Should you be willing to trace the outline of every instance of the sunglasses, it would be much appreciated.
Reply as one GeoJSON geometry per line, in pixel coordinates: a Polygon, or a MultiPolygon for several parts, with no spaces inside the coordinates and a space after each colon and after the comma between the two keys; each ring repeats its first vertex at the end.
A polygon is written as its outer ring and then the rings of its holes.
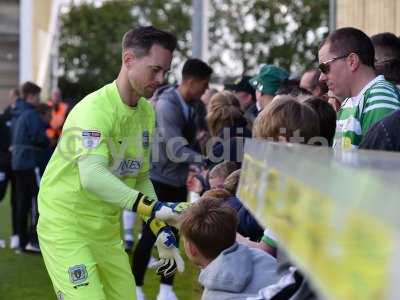
{"type": "Polygon", "coordinates": [[[349,56],[349,54],[347,54],[345,55],[333,58],[319,64],[318,67],[318,68],[321,72],[322,73],[326,75],[327,74],[330,72],[330,63],[331,63],[337,60],[345,58],[349,56]]]}

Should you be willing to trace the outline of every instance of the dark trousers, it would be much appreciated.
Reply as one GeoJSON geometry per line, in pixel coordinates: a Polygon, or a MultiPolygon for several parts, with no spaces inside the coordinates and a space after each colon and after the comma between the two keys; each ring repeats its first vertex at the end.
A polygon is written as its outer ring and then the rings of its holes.
{"type": "Polygon", "coordinates": [[[16,195],[16,184],[15,175],[11,168],[11,166],[7,166],[3,168],[0,168],[0,173],[4,173],[4,178],[1,178],[4,180],[1,180],[0,185],[0,201],[3,199],[6,193],[8,184],[9,182],[11,185],[11,193],[10,197],[11,207],[12,232],[12,236],[17,234],[17,216],[16,195]]]}
{"type": "MultiPolygon", "coordinates": [[[[135,280],[137,286],[143,286],[144,278],[147,267],[151,254],[152,249],[156,240],[156,236],[152,232],[148,226],[144,225],[142,231],[142,235],[134,251],[132,259],[133,259],[132,266],[134,276],[135,280]]],[[[187,191],[186,187],[176,187],[164,184],[154,181],[152,181],[156,193],[159,201],[166,202],[179,202],[186,201],[187,197],[187,191]]],[[[161,275],[161,283],[172,285],[174,276],[166,278],[161,275]]],[[[179,239],[178,232],[174,227],[173,231],[179,243],[179,239]]]]}
{"type": "Polygon", "coordinates": [[[36,227],[38,219],[37,198],[38,190],[37,175],[34,169],[30,169],[26,170],[22,170],[14,171],[16,181],[17,223],[16,227],[20,242],[20,246],[23,250],[28,242],[32,242],[37,243],[38,239],[37,238],[36,227]]]}

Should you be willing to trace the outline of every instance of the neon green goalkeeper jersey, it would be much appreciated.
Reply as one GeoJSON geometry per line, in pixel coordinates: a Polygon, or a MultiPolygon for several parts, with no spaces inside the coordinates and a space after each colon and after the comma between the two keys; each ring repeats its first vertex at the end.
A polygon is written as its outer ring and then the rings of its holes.
{"type": "MultiPolygon", "coordinates": [[[[127,106],[121,99],[115,81],[89,95],[76,105],[67,118],[63,128],[63,133],[42,178],[38,197],[40,218],[39,229],[41,234],[62,234],[71,237],[84,237],[103,240],[119,238],[120,226],[120,214],[123,208],[131,209],[135,199],[120,203],[117,195],[111,199],[101,199],[83,188],[81,183],[78,162],[93,155],[107,158],[110,172],[130,187],[151,197],[156,198],[153,187],[149,179],[150,159],[150,143],[155,125],[155,114],[151,103],[143,98],[139,100],[136,107],[127,106]]],[[[107,189],[106,185],[98,188],[107,189]]]]}

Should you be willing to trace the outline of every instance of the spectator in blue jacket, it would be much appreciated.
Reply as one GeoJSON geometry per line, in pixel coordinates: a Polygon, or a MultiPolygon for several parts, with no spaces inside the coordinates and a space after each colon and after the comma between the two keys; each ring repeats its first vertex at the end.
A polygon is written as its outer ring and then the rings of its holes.
{"type": "Polygon", "coordinates": [[[17,233],[19,237],[19,246],[20,250],[35,251],[39,251],[35,227],[37,218],[37,210],[36,197],[38,190],[39,178],[40,174],[39,167],[43,160],[43,156],[49,145],[45,132],[48,125],[45,120],[50,116],[50,110],[46,104],[39,105],[39,97],[41,90],[38,86],[32,83],[27,83],[23,85],[22,92],[25,103],[17,101],[16,106],[22,108],[17,118],[13,119],[12,132],[12,143],[11,147],[12,159],[11,161],[12,169],[15,175],[16,183],[17,217],[17,233]],[[28,220],[29,213],[31,213],[31,225],[28,220]]]}

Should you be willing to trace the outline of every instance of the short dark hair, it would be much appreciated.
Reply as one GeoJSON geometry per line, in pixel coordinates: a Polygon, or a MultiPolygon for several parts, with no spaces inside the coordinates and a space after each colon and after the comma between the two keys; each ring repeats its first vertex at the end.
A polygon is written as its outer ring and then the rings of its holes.
{"type": "Polygon", "coordinates": [[[371,39],[375,49],[375,56],[377,59],[375,66],[377,74],[382,74],[388,80],[394,82],[398,84],[400,83],[400,39],[392,33],[386,32],[384,33],[380,33],[372,36],[371,39]]]}
{"type": "Polygon", "coordinates": [[[297,98],[298,97],[307,97],[305,98],[311,97],[312,93],[309,91],[299,86],[299,81],[297,80],[287,80],[287,81],[283,83],[277,91],[275,95],[289,95],[297,98]]]}
{"type": "Polygon", "coordinates": [[[198,249],[202,255],[208,259],[215,259],[221,252],[230,247],[235,243],[238,220],[235,210],[232,208],[221,199],[206,197],[201,197],[198,201],[185,211],[182,217],[182,221],[180,231],[184,238],[193,243],[198,249]]]}
{"type": "Polygon", "coordinates": [[[319,97],[313,97],[303,102],[308,105],[317,113],[319,120],[320,136],[328,140],[328,146],[332,146],[336,128],[336,113],[332,106],[325,100],[319,97]]]}
{"type": "Polygon", "coordinates": [[[124,34],[122,42],[122,50],[132,49],[137,56],[141,57],[147,55],[154,44],[157,44],[170,51],[173,52],[177,46],[177,41],[176,37],[172,34],[168,32],[160,30],[152,26],[140,26],[130,30],[124,34]]]}
{"type": "Polygon", "coordinates": [[[330,48],[329,50],[339,56],[347,55],[351,53],[355,53],[359,56],[360,60],[363,64],[368,66],[374,68],[374,64],[375,54],[373,45],[370,38],[362,31],[358,29],[351,27],[345,27],[336,30],[329,34],[327,38],[321,43],[320,50],[325,44],[329,44],[330,48]]]}
{"type": "Polygon", "coordinates": [[[33,82],[27,81],[20,88],[22,96],[25,100],[29,95],[39,95],[41,92],[41,88],[33,82]]]}
{"type": "Polygon", "coordinates": [[[400,59],[400,40],[397,36],[392,33],[388,32],[383,32],[385,33],[381,33],[371,36],[371,40],[375,49],[376,54],[378,54],[378,52],[383,56],[389,59],[391,58],[400,59]]]}
{"type": "Polygon", "coordinates": [[[209,78],[213,72],[213,69],[207,64],[201,60],[195,58],[191,58],[186,61],[183,67],[182,72],[182,80],[185,80],[189,78],[204,79],[209,78]]]}

